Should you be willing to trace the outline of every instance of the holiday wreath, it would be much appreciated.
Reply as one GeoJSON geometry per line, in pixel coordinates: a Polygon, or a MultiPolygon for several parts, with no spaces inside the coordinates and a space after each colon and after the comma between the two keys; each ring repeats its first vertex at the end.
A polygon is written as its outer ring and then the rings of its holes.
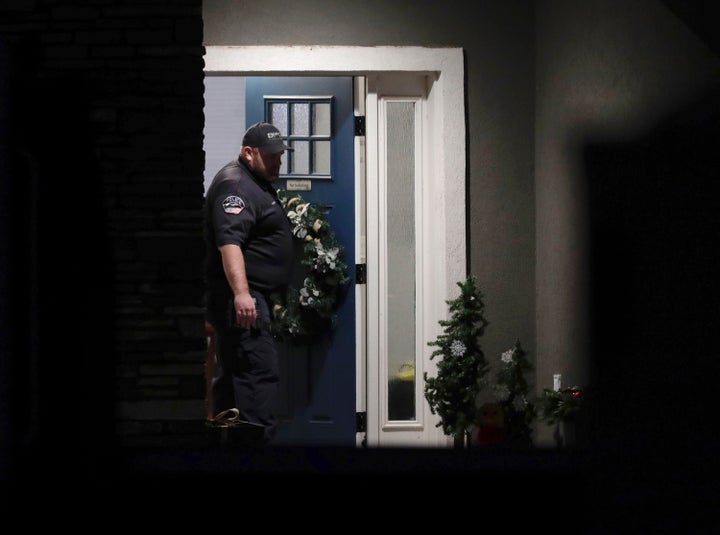
{"type": "Polygon", "coordinates": [[[301,250],[300,273],[295,276],[293,280],[303,282],[289,285],[284,295],[275,294],[270,297],[273,303],[273,333],[277,339],[299,343],[312,341],[322,334],[335,328],[339,303],[349,279],[342,245],[338,242],[322,208],[306,201],[299,194],[292,194],[282,189],[277,189],[278,197],[290,222],[292,233],[295,239],[296,250],[301,250]]]}

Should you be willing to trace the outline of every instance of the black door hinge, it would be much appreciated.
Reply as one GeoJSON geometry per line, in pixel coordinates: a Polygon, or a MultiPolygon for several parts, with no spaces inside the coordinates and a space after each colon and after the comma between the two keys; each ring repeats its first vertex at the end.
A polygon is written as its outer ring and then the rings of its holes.
{"type": "Polygon", "coordinates": [[[367,431],[367,421],[366,423],[367,416],[366,412],[356,412],[356,432],[361,433],[367,431]]]}
{"type": "Polygon", "coordinates": [[[354,116],[354,136],[365,136],[365,116],[354,116]]]}
{"type": "Polygon", "coordinates": [[[356,276],[356,284],[366,284],[366,275],[367,277],[366,268],[366,264],[356,264],[355,268],[356,276]]]}

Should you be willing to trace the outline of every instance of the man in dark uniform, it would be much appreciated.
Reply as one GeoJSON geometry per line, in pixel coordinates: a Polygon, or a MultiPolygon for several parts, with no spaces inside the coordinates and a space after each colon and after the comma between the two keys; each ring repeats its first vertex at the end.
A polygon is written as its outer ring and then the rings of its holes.
{"type": "Polygon", "coordinates": [[[278,358],[270,328],[271,313],[268,296],[289,284],[292,255],[292,238],[290,224],[272,184],[278,177],[284,151],[293,149],[285,144],[278,129],[267,123],[256,123],[246,130],[238,159],[227,164],[217,173],[207,191],[205,209],[206,275],[206,317],[215,332],[217,367],[212,384],[212,404],[215,415],[234,409],[239,411],[239,419],[262,427],[263,444],[270,443],[275,433],[277,424],[274,409],[279,376],[278,358]]]}

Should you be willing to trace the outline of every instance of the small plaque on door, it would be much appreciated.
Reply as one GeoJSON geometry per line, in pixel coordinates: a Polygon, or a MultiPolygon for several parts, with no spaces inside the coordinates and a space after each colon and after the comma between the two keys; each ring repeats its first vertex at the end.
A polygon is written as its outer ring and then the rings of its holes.
{"type": "Polygon", "coordinates": [[[287,191],[311,191],[311,180],[287,180],[286,187],[287,191]]]}

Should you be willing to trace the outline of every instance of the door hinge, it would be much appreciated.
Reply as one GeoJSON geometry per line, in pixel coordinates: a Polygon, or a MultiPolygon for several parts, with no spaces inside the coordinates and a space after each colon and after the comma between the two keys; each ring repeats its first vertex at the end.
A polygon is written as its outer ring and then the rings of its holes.
{"type": "Polygon", "coordinates": [[[367,431],[367,421],[366,423],[367,416],[366,412],[356,412],[356,432],[362,433],[367,431]]]}
{"type": "Polygon", "coordinates": [[[356,276],[356,284],[366,284],[366,264],[356,264],[355,268],[356,276]]]}
{"type": "Polygon", "coordinates": [[[365,116],[354,116],[354,136],[365,136],[365,116]]]}

